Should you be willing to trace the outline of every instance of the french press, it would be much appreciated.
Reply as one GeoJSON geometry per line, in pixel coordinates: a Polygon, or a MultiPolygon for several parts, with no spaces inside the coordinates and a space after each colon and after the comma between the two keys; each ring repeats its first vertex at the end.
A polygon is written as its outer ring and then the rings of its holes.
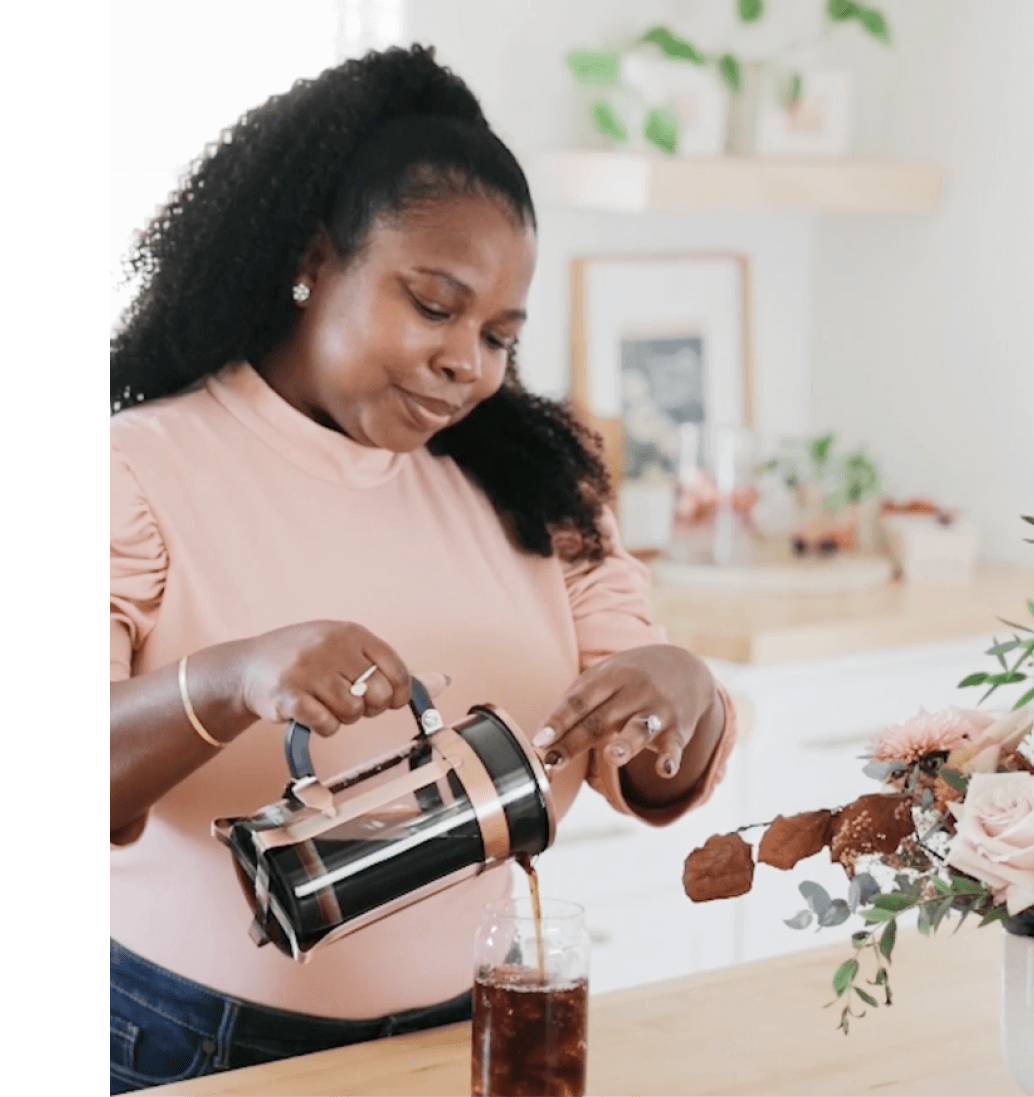
{"type": "Polygon", "coordinates": [[[412,678],[410,707],[417,721],[417,736],[404,747],[323,782],[316,776],[309,752],[310,729],[292,721],[286,730],[285,748],[291,779],[282,798],[248,817],[216,819],[212,825],[213,834],[230,848],[238,877],[255,917],[249,932],[257,946],[270,942],[295,961],[306,962],[313,950],[433,894],[501,864],[517,854],[535,855],[550,846],[555,836],[555,813],[545,769],[517,725],[495,705],[477,705],[455,726],[447,728],[421,682],[412,678]]]}

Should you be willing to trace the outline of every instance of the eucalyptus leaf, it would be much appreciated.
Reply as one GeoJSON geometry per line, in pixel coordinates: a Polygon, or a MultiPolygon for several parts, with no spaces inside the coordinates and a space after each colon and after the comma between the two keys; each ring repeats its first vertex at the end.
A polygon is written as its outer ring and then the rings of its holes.
{"type": "Polygon", "coordinates": [[[591,109],[591,116],[595,128],[604,135],[618,141],[625,141],[628,137],[627,128],[612,106],[604,100],[600,100],[593,103],[591,109]]]}
{"type": "Polygon", "coordinates": [[[938,776],[940,777],[955,790],[963,793],[967,792],[969,780],[965,775],[957,771],[941,766],[938,770],[938,776]]]}
{"type": "Polygon", "coordinates": [[[905,763],[896,761],[882,762],[873,761],[865,765],[862,769],[863,774],[877,781],[885,781],[888,777],[900,775],[907,769],[905,763]]]}
{"type": "Polygon", "coordinates": [[[1028,626],[1015,623],[999,617],[998,619],[1003,623],[1007,625],[1011,628],[1027,632],[1034,632],[1034,630],[1028,626]]]}
{"type": "Polygon", "coordinates": [[[798,930],[804,929],[808,927],[812,921],[813,915],[810,910],[803,910],[789,919],[784,919],[784,924],[793,929],[798,930]]]}
{"type": "Polygon", "coordinates": [[[967,676],[959,682],[957,688],[967,688],[979,685],[985,684],[988,680],[989,675],[985,672],[976,672],[967,676]]]}
{"type": "Polygon", "coordinates": [[[820,916],[824,910],[830,906],[832,900],[824,888],[820,885],[811,881],[803,881],[799,886],[799,891],[807,902],[810,909],[820,916]]]}
{"type": "Polygon", "coordinates": [[[850,917],[851,911],[847,902],[839,898],[832,901],[830,905],[818,916],[818,924],[822,927],[829,927],[842,924],[850,917]]]}
{"type": "Polygon", "coordinates": [[[888,972],[886,968],[882,966],[878,968],[874,981],[874,985],[885,985],[888,980],[888,972]]]}
{"type": "Polygon", "coordinates": [[[669,154],[674,153],[677,147],[678,135],[678,119],[672,111],[661,108],[655,108],[650,111],[644,123],[644,135],[649,142],[669,154]]]}
{"type": "Polygon", "coordinates": [[[891,911],[879,908],[873,908],[862,911],[862,916],[865,921],[870,923],[889,922],[893,921],[896,916],[896,912],[891,911]]]}
{"type": "Polygon", "coordinates": [[[596,85],[610,84],[616,80],[619,72],[620,58],[617,51],[605,49],[595,50],[582,49],[569,52],[565,58],[568,67],[574,76],[580,83],[596,85]]]}
{"type": "Polygon", "coordinates": [[[872,875],[866,872],[857,873],[852,882],[857,883],[861,889],[860,898],[860,903],[867,903],[874,897],[880,893],[880,886],[872,875]]]}
{"type": "Polygon", "coordinates": [[[953,886],[956,894],[983,894],[986,890],[985,886],[975,881],[963,876],[955,876],[953,879],[953,886]]]}
{"type": "Polygon", "coordinates": [[[921,905],[919,909],[917,924],[918,931],[926,936],[930,935],[932,928],[932,923],[930,913],[927,905],[921,905]]]}
{"type": "Polygon", "coordinates": [[[760,18],[763,10],[762,0],[738,0],[738,9],[740,18],[745,22],[753,22],[760,18]]]}
{"type": "Polygon", "coordinates": [[[1006,906],[997,906],[992,908],[989,912],[984,915],[979,925],[982,927],[996,921],[1004,920],[1008,915],[1006,906]]]}
{"type": "Polygon", "coordinates": [[[1013,706],[1013,711],[1016,711],[1028,704],[1034,701],[1034,687],[1033,687],[1021,696],[1013,706]]]}
{"type": "Polygon", "coordinates": [[[988,681],[996,686],[1010,685],[1025,680],[1026,675],[1021,672],[1015,671],[1008,671],[1000,674],[990,676],[988,681]]]}
{"type": "Polygon", "coordinates": [[[915,905],[915,897],[911,895],[896,893],[876,896],[873,900],[873,906],[879,909],[896,912],[903,911],[915,905]]]}
{"type": "Polygon", "coordinates": [[[947,897],[952,895],[952,887],[940,877],[936,875],[931,875],[928,879],[936,891],[942,896],[947,897]]]}
{"type": "Polygon", "coordinates": [[[859,970],[858,960],[852,959],[841,964],[836,971],[833,978],[833,987],[838,997],[842,996],[850,987],[859,970]]]}
{"type": "Polygon", "coordinates": [[[878,1001],[868,993],[855,985],[854,989],[857,995],[868,1005],[872,1007],[878,1007],[878,1001]]]}
{"type": "Polygon", "coordinates": [[[999,656],[1010,652],[1018,647],[1024,646],[1024,642],[1015,637],[1015,639],[998,644],[987,650],[984,654],[992,656],[999,656]]]}
{"type": "Polygon", "coordinates": [[[895,945],[897,932],[897,924],[895,920],[891,920],[887,925],[880,938],[878,945],[878,949],[881,955],[889,962],[895,945]]]}
{"type": "Polygon", "coordinates": [[[936,930],[945,916],[949,913],[953,906],[954,901],[954,897],[950,896],[942,900],[938,906],[932,918],[932,925],[934,930],[936,930]]]}
{"type": "Polygon", "coordinates": [[[667,27],[657,26],[652,28],[642,36],[641,42],[651,42],[659,46],[666,56],[673,59],[682,60],[699,65],[704,64],[705,58],[691,42],[672,33],[667,27]]]}
{"type": "Polygon", "coordinates": [[[851,934],[852,945],[857,949],[866,947],[870,939],[870,932],[866,931],[857,931],[851,934]]]}

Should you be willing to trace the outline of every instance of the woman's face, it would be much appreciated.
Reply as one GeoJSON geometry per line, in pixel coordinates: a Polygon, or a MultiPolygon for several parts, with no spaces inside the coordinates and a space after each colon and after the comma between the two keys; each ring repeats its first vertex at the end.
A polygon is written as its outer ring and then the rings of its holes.
{"type": "Polygon", "coordinates": [[[472,196],[445,201],[407,212],[399,219],[374,223],[363,251],[346,266],[328,247],[317,242],[298,277],[312,290],[290,340],[262,363],[261,371],[272,387],[305,415],[365,445],[405,453],[426,444],[435,433],[457,422],[502,386],[509,349],[524,322],[526,298],[536,257],[533,230],[516,224],[496,201],[472,196]]]}

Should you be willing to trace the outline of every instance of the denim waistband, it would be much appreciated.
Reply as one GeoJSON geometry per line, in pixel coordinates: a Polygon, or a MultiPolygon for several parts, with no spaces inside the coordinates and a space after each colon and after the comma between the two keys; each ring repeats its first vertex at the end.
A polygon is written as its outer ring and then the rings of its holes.
{"type": "Polygon", "coordinates": [[[218,1035],[220,1048],[227,1059],[239,1059],[231,1065],[245,1065],[238,1056],[228,1054],[231,1045],[281,1057],[342,1046],[470,1019],[471,995],[469,991],[442,1003],[371,1019],[341,1020],[282,1010],[226,995],[179,975],[136,954],[112,939],[110,944],[112,977],[118,976],[119,991],[205,1037],[218,1035]]]}

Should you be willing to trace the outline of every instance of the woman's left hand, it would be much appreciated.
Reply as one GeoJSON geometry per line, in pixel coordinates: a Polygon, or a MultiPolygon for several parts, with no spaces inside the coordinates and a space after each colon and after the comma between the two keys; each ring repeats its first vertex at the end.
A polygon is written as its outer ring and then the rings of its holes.
{"type": "MultiPolygon", "coordinates": [[[[714,680],[700,659],[676,645],[663,644],[637,648],[615,654],[592,666],[578,677],[533,742],[548,767],[559,768],[587,750],[601,748],[613,763],[622,767],[646,750],[655,756],[653,768],[657,776],[670,780],[679,773],[685,751],[704,716],[714,711],[717,698],[714,680]]],[[[703,754],[703,762],[711,755],[709,750],[703,754]]]]}

